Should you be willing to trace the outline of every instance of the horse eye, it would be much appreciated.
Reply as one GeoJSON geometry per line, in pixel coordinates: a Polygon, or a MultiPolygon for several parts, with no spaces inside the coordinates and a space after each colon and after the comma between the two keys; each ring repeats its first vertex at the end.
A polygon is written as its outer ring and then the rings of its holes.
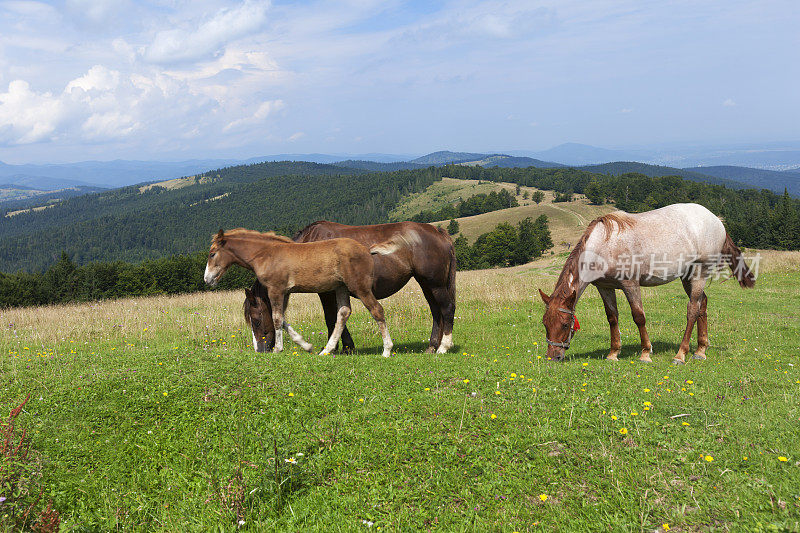
{"type": "Polygon", "coordinates": [[[209,258],[213,258],[216,254],[217,253],[213,252],[209,254],[209,258]]]}

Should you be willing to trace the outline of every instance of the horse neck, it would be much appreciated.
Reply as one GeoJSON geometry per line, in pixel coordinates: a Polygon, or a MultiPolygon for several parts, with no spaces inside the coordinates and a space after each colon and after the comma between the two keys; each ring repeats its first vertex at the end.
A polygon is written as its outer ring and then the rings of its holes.
{"type": "Polygon", "coordinates": [[[600,253],[599,249],[595,251],[588,241],[589,234],[584,236],[579,241],[573,249],[568,258],[558,280],[553,294],[565,298],[575,291],[576,295],[575,306],[590,282],[581,279],[580,272],[580,263],[581,255],[587,252],[600,253]]]}
{"type": "Polygon", "coordinates": [[[226,240],[225,248],[233,255],[236,263],[245,268],[254,270],[253,264],[255,257],[272,248],[278,241],[272,239],[266,238],[257,239],[245,237],[233,237],[226,240]]]}

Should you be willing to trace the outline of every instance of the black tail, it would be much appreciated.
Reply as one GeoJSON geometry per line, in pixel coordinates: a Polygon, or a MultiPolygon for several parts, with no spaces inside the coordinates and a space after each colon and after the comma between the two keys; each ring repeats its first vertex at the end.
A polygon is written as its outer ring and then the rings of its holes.
{"type": "Polygon", "coordinates": [[[755,284],[755,275],[750,269],[744,260],[741,251],[735,244],[726,232],[726,238],[721,252],[725,260],[742,288],[753,288],[755,284]]]}
{"type": "Polygon", "coordinates": [[[445,236],[449,245],[449,252],[451,255],[447,283],[447,288],[448,294],[455,307],[456,299],[456,275],[457,265],[454,247],[451,236],[449,234],[445,229],[437,226],[437,230],[444,236],[445,236]]]}

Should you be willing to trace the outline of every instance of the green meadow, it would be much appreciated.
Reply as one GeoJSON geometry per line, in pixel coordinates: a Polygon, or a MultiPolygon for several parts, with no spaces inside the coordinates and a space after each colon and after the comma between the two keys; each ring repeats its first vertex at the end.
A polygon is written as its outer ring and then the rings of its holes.
{"type": "MultiPolygon", "coordinates": [[[[26,430],[32,447],[22,490],[42,491],[60,513],[63,531],[270,531],[274,530],[371,531],[441,530],[446,531],[798,531],[800,524],[800,281],[797,255],[772,254],[753,291],[741,289],[734,281],[712,282],[707,292],[711,345],[707,360],[671,365],[685,324],[686,298],[679,283],[644,290],[644,304],[655,352],[652,365],[638,362],[639,338],[620,293],[623,352],[619,363],[604,361],[610,343],[606,319],[597,291],[591,287],[576,308],[581,325],[565,363],[546,362],[541,302],[535,289],[552,290],[561,256],[521,268],[459,273],[455,349],[443,355],[425,354],[431,316],[415,282],[384,303],[396,354],[382,359],[377,328],[357,300],[349,326],[360,352],[326,357],[305,353],[290,341],[282,354],[255,354],[241,314],[242,292],[219,292],[0,312],[0,416],[31,396],[15,425],[26,430]]],[[[314,295],[296,295],[286,317],[319,351],[325,338],[321,309],[314,295]]],[[[8,500],[0,505],[0,523],[9,530],[13,513],[8,500]]]]}

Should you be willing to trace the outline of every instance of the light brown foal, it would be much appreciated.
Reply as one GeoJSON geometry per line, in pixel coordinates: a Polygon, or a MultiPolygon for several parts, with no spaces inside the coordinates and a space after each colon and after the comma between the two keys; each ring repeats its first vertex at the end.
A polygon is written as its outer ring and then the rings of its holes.
{"type": "MultiPolygon", "coordinates": [[[[372,293],[374,270],[373,260],[368,249],[352,239],[343,238],[307,243],[296,243],[290,239],[270,232],[265,233],[239,228],[226,232],[220,231],[213,237],[204,277],[205,282],[212,286],[216,284],[232,263],[254,271],[259,281],[266,289],[271,308],[275,332],[275,353],[283,350],[284,313],[291,293],[296,292],[314,293],[335,292],[338,310],[336,324],[328,342],[319,355],[326,355],[332,352],[337,345],[345,324],[351,313],[350,293],[360,299],[378,324],[383,340],[383,357],[389,357],[393,345],[385,321],[383,308],[372,293]]],[[[293,330],[287,328],[291,337],[302,345],[305,341],[298,335],[299,341],[292,335],[293,330]]]]}

